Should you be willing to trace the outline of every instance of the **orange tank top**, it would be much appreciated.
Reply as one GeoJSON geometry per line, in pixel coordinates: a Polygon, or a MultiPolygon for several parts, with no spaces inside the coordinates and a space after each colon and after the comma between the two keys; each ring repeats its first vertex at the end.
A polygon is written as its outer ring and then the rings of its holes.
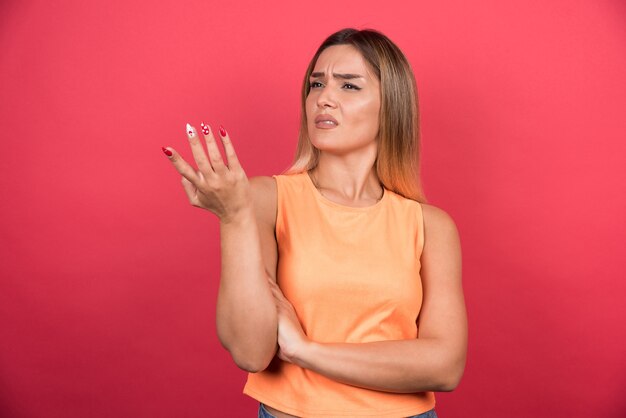
{"type": "MultiPolygon", "coordinates": [[[[420,258],[424,242],[422,209],[420,203],[385,189],[382,199],[372,206],[358,208],[341,205],[326,198],[318,191],[305,170],[299,174],[273,176],[277,183],[277,203],[276,236],[278,248],[277,282],[286,297],[293,305],[306,335],[313,341],[360,343],[388,340],[412,339],[418,337],[417,319],[422,303],[422,285],[420,277],[420,258]]],[[[243,392],[256,400],[289,414],[305,417],[404,417],[425,412],[435,407],[434,392],[404,393],[390,393],[343,384],[275,357],[267,369],[257,373],[249,373],[243,392]]]]}

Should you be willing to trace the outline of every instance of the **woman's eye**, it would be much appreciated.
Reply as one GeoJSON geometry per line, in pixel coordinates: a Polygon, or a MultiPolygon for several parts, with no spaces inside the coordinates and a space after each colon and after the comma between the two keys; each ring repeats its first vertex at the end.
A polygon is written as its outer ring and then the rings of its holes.
{"type": "Polygon", "coordinates": [[[347,83],[343,86],[347,89],[358,90],[362,89],[361,88],[355,85],[350,83],[347,83]]]}
{"type": "Polygon", "coordinates": [[[311,82],[310,87],[313,88],[321,86],[321,83],[317,81],[313,81],[315,82],[311,82]]]}

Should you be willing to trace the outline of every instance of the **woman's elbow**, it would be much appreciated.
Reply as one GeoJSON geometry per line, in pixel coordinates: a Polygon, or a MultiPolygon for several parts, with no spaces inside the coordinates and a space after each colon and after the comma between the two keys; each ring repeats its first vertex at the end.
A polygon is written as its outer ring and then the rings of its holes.
{"type": "Polygon", "coordinates": [[[451,392],[455,390],[459,384],[460,383],[460,379],[450,379],[442,384],[440,387],[439,391],[442,392],[451,392]]]}
{"type": "Polygon", "coordinates": [[[441,386],[440,391],[445,392],[452,392],[457,388],[461,381],[462,377],[464,373],[465,364],[465,360],[458,362],[454,365],[448,371],[445,375],[445,379],[441,382],[441,386]]]}
{"type": "MultiPolygon", "coordinates": [[[[265,337],[270,331],[260,334],[251,335],[247,334],[234,334],[230,328],[222,327],[218,324],[217,331],[218,338],[222,346],[228,351],[237,367],[248,372],[255,373],[264,370],[268,367],[276,353],[277,349],[277,337],[271,338],[265,337]]],[[[275,331],[270,334],[275,334],[275,331]]]]}
{"type": "Polygon", "coordinates": [[[248,360],[250,359],[242,358],[238,358],[233,355],[233,359],[238,368],[244,371],[251,373],[257,373],[266,369],[270,362],[252,361],[248,360]]]}
{"type": "Polygon", "coordinates": [[[252,355],[248,353],[242,353],[235,350],[229,350],[232,358],[238,368],[247,372],[256,373],[265,370],[271,362],[274,356],[275,352],[267,352],[261,353],[257,352],[252,355]]]}

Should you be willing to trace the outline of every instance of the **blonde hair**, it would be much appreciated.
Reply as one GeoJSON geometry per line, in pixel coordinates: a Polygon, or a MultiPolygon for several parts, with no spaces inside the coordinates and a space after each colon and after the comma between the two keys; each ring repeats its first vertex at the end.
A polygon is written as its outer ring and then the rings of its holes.
{"type": "Polygon", "coordinates": [[[283,174],[296,174],[313,168],[318,164],[319,150],[312,145],[308,133],[305,103],[310,89],[309,79],[319,56],[326,48],[336,45],[351,45],[359,51],[369,65],[380,82],[381,104],[379,116],[378,153],[374,164],[377,175],[384,187],[407,198],[423,203],[428,203],[421,186],[420,169],[420,135],[417,90],[415,79],[409,62],[399,48],[388,38],[378,31],[369,29],[360,30],[345,28],[331,35],[321,44],[308,66],[303,82],[301,94],[301,113],[298,143],[293,163],[283,174]]]}

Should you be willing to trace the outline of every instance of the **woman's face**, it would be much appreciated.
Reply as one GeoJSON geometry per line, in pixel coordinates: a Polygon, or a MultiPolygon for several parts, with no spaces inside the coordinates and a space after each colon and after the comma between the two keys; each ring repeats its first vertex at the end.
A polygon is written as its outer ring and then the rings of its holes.
{"type": "Polygon", "coordinates": [[[339,153],[344,153],[375,144],[379,128],[380,96],[380,83],[370,71],[368,65],[359,52],[352,45],[335,45],[324,50],[318,58],[310,78],[310,90],[306,100],[306,112],[309,137],[313,145],[320,150],[327,150],[339,153]]]}

